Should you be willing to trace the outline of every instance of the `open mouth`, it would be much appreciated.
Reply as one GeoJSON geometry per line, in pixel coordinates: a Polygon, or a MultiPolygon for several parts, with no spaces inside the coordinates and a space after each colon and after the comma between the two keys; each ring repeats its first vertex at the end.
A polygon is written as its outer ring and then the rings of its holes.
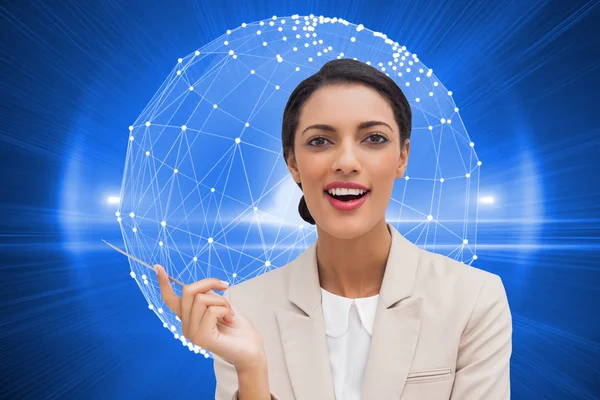
{"type": "Polygon", "coordinates": [[[359,199],[363,197],[371,191],[369,190],[357,195],[357,194],[336,195],[332,194],[327,191],[325,191],[325,193],[334,199],[344,202],[348,202],[359,199]]]}

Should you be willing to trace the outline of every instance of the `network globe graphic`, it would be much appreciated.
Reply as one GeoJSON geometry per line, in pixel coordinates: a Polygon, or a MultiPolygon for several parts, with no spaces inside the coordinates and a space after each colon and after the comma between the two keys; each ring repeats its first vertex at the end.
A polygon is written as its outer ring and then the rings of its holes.
{"type": "MultiPolygon", "coordinates": [[[[179,60],[156,93],[129,129],[129,138],[117,216],[126,251],[151,264],[162,264],[170,275],[187,284],[211,276],[236,284],[287,264],[317,239],[316,229],[299,218],[297,210],[301,192],[290,176],[283,158],[281,139],[282,114],[289,95],[301,81],[318,71],[325,62],[338,58],[352,58],[367,63],[389,75],[403,90],[413,110],[413,125],[409,163],[405,178],[397,180],[385,218],[411,241],[422,247],[467,263],[476,259],[477,213],[480,162],[453,100],[452,95],[416,55],[385,35],[337,18],[296,15],[243,24],[179,60]]],[[[180,320],[163,304],[155,273],[137,262],[130,261],[131,273],[148,303],[167,329],[191,351],[210,357],[209,352],[190,342],[182,335],[180,320]]]]}

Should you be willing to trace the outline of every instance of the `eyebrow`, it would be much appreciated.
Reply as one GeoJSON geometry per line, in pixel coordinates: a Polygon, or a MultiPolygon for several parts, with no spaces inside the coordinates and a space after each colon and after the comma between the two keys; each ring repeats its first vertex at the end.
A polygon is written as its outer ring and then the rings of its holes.
{"type": "MultiPolygon", "coordinates": [[[[382,125],[387,127],[393,131],[390,125],[382,121],[372,120],[374,121],[368,121],[361,123],[358,127],[359,130],[382,125]]],[[[325,124],[314,124],[304,129],[301,135],[307,131],[311,129],[317,129],[327,131],[335,132],[337,130],[333,126],[325,124]]]]}

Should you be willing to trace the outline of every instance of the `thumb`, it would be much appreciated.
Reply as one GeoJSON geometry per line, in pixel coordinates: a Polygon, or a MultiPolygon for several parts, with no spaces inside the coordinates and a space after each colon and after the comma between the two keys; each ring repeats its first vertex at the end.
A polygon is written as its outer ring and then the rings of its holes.
{"type": "Polygon", "coordinates": [[[180,311],[181,307],[181,300],[174,291],[169,280],[166,272],[162,266],[156,263],[155,268],[160,289],[162,298],[166,305],[181,319],[180,311]]]}

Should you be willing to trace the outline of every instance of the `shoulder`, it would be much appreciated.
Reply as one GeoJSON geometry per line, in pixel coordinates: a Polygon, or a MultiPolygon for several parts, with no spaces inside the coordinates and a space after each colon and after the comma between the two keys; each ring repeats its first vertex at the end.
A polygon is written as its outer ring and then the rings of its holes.
{"type": "Polygon", "coordinates": [[[443,255],[420,249],[419,262],[415,286],[415,292],[421,295],[430,302],[438,302],[446,307],[451,305],[454,310],[461,309],[469,316],[478,303],[486,302],[507,304],[506,293],[500,276],[477,267],[464,263],[443,255]]]}
{"type": "Polygon", "coordinates": [[[232,285],[227,291],[226,297],[233,307],[245,309],[265,303],[273,305],[277,303],[283,297],[287,298],[287,289],[289,281],[289,271],[294,261],[292,261],[287,264],[249,279],[237,284],[232,285]]]}
{"type": "Polygon", "coordinates": [[[443,284],[455,286],[465,289],[478,290],[488,279],[499,279],[499,276],[478,267],[459,261],[447,256],[420,249],[418,272],[418,278],[423,284],[426,280],[436,285],[443,284]]]}

